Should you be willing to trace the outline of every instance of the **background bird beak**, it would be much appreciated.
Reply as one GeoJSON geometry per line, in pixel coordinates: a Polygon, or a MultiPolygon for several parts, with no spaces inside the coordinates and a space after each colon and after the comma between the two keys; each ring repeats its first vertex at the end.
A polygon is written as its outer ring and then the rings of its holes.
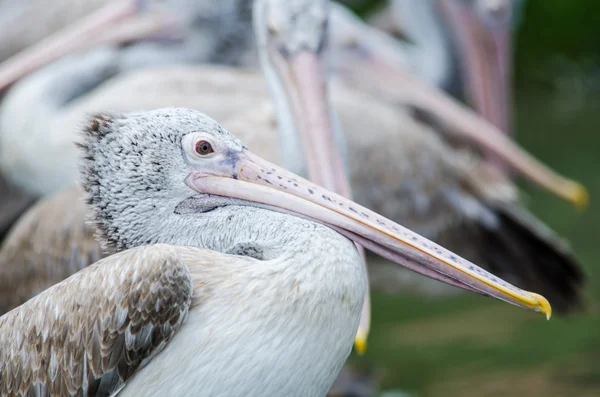
{"type": "Polygon", "coordinates": [[[332,117],[332,111],[329,104],[327,80],[323,64],[318,53],[307,50],[302,50],[294,54],[274,56],[275,64],[291,101],[291,107],[294,119],[294,125],[298,126],[304,147],[297,150],[303,150],[307,165],[310,179],[319,184],[346,196],[350,196],[350,186],[345,174],[343,163],[336,140],[332,117]]]}
{"type": "Polygon", "coordinates": [[[386,58],[370,52],[365,48],[358,57],[346,52],[345,63],[339,63],[340,69],[347,81],[361,88],[385,97],[390,101],[415,107],[429,116],[455,138],[474,144],[483,151],[494,156],[520,174],[541,187],[570,202],[578,208],[586,208],[589,201],[587,190],[579,183],[557,173],[523,149],[495,126],[452,98],[447,94],[412,75],[408,70],[397,64],[390,64],[386,58]],[[352,65],[352,67],[341,67],[344,65],[352,65]]]}
{"type": "Polygon", "coordinates": [[[140,2],[131,0],[118,0],[108,4],[75,23],[41,41],[37,44],[19,53],[0,64],[0,92],[20,79],[67,54],[91,48],[103,44],[111,44],[128,42],[144,39],[176,37],[174,19],[163,13],[151,13],[139,15],[140,2]],[[127,24],[123,23],[127,19],[127,24]]]}
{"type": "MultiPolygon", "coordinates": [[[[320,53],[308,50],[303,50],[290,56],[275,55],[274,63],[283,81],[283,85],[287,91],[294,120],[303,143],[303,150],[307,165],[309,178],[316,183],[336,192],[345,197],[351,197],[351,187],[345,171],[340,149],[343,142],[336,141],[334,128],[333,111],[330,106],[328,94],[327,74],[324,68],[320,53]]],[[[370,297],[367,292],[355,343],[356,349],[359,354],[363,354],[366,349],[366,343],[370,326],[370,297]]],[[[358,249],[365,262],[364,251],[359,245],[358,249]]]]}
{"type": "MultiPolygon", "coordinates": [[[[510,39],[511,18],[507,19],[501,23],[493,24],[485,23],[473,7],[453,0],[439,0],[438,4],[441,10],[445,15],[463,60],[462,65],[462,76],[467,86],[467,94],[472,105],[479,114],[494,125],[501,131],[509,135],[511,134],[510,114],[511,100],[511,62],[510,39]]],[[[501,171],[507,171],[506,164],[493,152],[485,149],[484,157],[488,162],[501,171]]]]}
{"type": "Polygon", "coordinates": [[[436,244],[401,226],[353,202],[300,177],[267,161],[244,149],[239,152],[230,152],[228,160],[221,163],[226,167],[219,170],[191,173],[186,182],[192,188],[201,193],[240,199],[273,209],[302,216],[330,226],[359,244],[412,270],[454,286],[486,295],[545,314],[549,318],[551,311],[548,301],[540,295],[519,289],[436,244]]]}
{"type": "Polygon", "coordinates": [[[489,26],[482,20],[473,7],[457,1],[439,0],[438,4],[447,20],[463,58],[463,77],[467,84],[469,96],[473,106],[477,112],[505,133],[511,133],[510,117],[511,95],[511,19],[489,26]]]}

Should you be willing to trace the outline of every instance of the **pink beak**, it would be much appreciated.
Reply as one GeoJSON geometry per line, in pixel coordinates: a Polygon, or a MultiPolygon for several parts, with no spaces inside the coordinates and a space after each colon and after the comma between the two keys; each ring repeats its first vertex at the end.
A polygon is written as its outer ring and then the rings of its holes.
{"type": "Polygon", "coordinates": [[[152,14],[140,15],[139,2],[132,0],[115,0],[84,18],[36,44],[0,64],[0,91],[36,70],[70,53],[87,49],[102,44],[120,43],[162,36],[176,36],[174,20],[167,15],[152,14]],[[127,20],[128,24],[120,23],[127,20]]]}
{"type": "Polygon", "coordinates": [[[547,300],[540,295],[522,290],[504,281],[438,245],[350,200],[321,187],[263,159],[243,148],[238,151],[228,153],[226,161],[219,162],[223,166],[190,173],[186,183],[199,193],[241,199],[277,211],[295,214],[328,225],[359,244],[414,271],[458,287],[494,297],[512,304],[550,315],[551,309],[547,300]]]}

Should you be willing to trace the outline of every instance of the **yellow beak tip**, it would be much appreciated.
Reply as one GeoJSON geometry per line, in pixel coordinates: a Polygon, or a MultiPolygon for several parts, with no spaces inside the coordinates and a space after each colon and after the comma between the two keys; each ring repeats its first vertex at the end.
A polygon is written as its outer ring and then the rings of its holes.
{"type": "Polygon", "coordinates": [[[355,337],[354,344],[355,350],[358,355],[362,355],[366,352],[367,348],[367,335],[359,331],[355,337]]]}
{"type": "Polygon", "coordinates": [[[552,310],[551,306],[549,302],[546,298],[541,295],[534,293],[530,293],[533,295],[537,302],[539,309],[541,313],[546,315],[546,319],[549,320],[552,314],[552,310]]]}
{"type": "Polygon", "coordinates": [[[571,201],[576,208],[581,211],[586,210],[589,205],[589,194],[586,188],[581,184],[575,183],[571,197],[571,201]]]}

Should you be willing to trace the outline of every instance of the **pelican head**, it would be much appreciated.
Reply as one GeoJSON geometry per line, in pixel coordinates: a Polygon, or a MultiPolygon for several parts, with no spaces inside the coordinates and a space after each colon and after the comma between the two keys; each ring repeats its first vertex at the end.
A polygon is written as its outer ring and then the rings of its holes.
{"type": "MultiPolygon", "coordinates": [[[[107,115],[94,118],[87,129],[82,145],[84,152],[82,180],[96,220],[108,241],[120,248],[156,242],[158,235],[182,236],[191,230],[197,234],[194,241],[205,248],[220,249],[218,243],[249,229],[255,232],[260,224],[267,225],[268,216],[264,211],[281,213],[310,220],[327,226],[359,244],[412,270],[443,282],[549,315],[551,309],[546,299],[537,294],[521,290],[413,232],[339,195],[265,160],[254,154],[241,142],[216,122],[203,114],[193,110],[169,108],[121,115],[107,115]],[[222,209],[232,206],[242,215],[245,207],[263,210],[262,216],[228,216],[232,214],[222,209]],[[209,219],[214,223],[211,228],[194,224],[209,219]]],[[[276,240],[281,231],[269,230],[254,239],[276,240]]]]}
{"type": "Polygon", "coordinates": [[[293,57],[305,52],[319,55],[323,47],[327,28],[329,0],[255,0],[254,5],[254,18],[256,38],[259,45],[265,47],[269,47],[270,55],[279,54],[284,57],[293,57]]]}

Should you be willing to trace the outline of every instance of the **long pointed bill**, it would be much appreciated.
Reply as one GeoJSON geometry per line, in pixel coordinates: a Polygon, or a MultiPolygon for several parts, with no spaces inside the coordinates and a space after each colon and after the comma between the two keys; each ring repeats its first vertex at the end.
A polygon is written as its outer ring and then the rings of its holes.
{"type": "Polygon", "coordinates": [[[434,243],[407,229],[351,201],[316,185],[253,154],[244,148],[239,152],[232,152],[223,163],[228,168],[224,171],[192,173],[187,180],[188,185],[200,193],[236,198],[292,213],[329,225],[356,242],[362,244],[412,270],[447,283],[467,290],[494,297],[500,300],[545,314],[549,318],[551,314],[551,307],[545,298],[537,294],[519,289],[434,243]]]}
{"type": "MultiPolygon", "coordinates": [[[[332,117],[332,112],[329,104],[326,78],[321,61],[318,53],[304,50],[287,57],[275,57],[276,66],[283,81],[292,108],[294,121],[302,140],[310,180],[335,192],[344,197],[351,198],[350,184],[346,176],[343,163],[335,136],[332,117]]],[[[355,344],[358,353],[362,354],[366,348],[366,343],[370,326],[370,296],[367,291],[355,344]]],[[[366,258],[363,248],[357,246],[364,262],[366,258]]]]}
{"type": "Polygon", "coordinates": [[[363,51],[358,57],[347,53],[345,61],[338,64],[338,70],[346,80],[361,88],[385,96],[392,102],[409,104],[425,112],[440,123],[457,138],[474,143],[483,150],[493,154],[516,171],[531,181],[570,202],[578,208],[585,208],[588,204],[588,193],[584,186],[577,182],[561,176],[543,164],[523,149],[491,123],[480,117],[467,107],[458,102],[445,93],[412,75],[409,71],[398,65],[392,65],[382,60],[375,54],[363,51]],[[353,67],[344,67],[349,64],[353,67]]]}
{"type": "Polygon", "coordinates": [[[303,142],[303,146],[308,168],[308,175],[311,180],[346,197],[350,196],[350,186],[345,174],[341,157],[336,142],[328,98],[327,83],[318,54],[305,50],[278,61],[284,63],[284,67],[279,66],[286,90],[292,105],[294,121],[303,142]]]}
{"type": "Polygon", "coordinates": [[[52,35],[0,64],[0,91],[32,72],[67,54],[86,49],[102,44],[120,43],[167,35],[167,32],[173,28],[175,22],[170,18],[154,14],[133,18],[139,11],[139,1],[129,0],[119,0],[108,4],[79,21],[52,35]],[[131,24],[126,25],[121,23],[126,19],[130,19],[131,24]]]}
{"type": "MultiPolygon", "coordinates": [[[[472,104],[476,111],[500,130],[511,135],[510,114],[511,96],[511,79],[510,20],[505,21],[493,27],[486,27],[472,6],[468,6],[452,0],[440,0],[439,5],[456,37],[460,53],[464,59],[463,66],[463,74],[472,104]]],[[[496,166],[501,165],[497,156],[492,153],[488,152],[485,157],[496,166]]]]}

